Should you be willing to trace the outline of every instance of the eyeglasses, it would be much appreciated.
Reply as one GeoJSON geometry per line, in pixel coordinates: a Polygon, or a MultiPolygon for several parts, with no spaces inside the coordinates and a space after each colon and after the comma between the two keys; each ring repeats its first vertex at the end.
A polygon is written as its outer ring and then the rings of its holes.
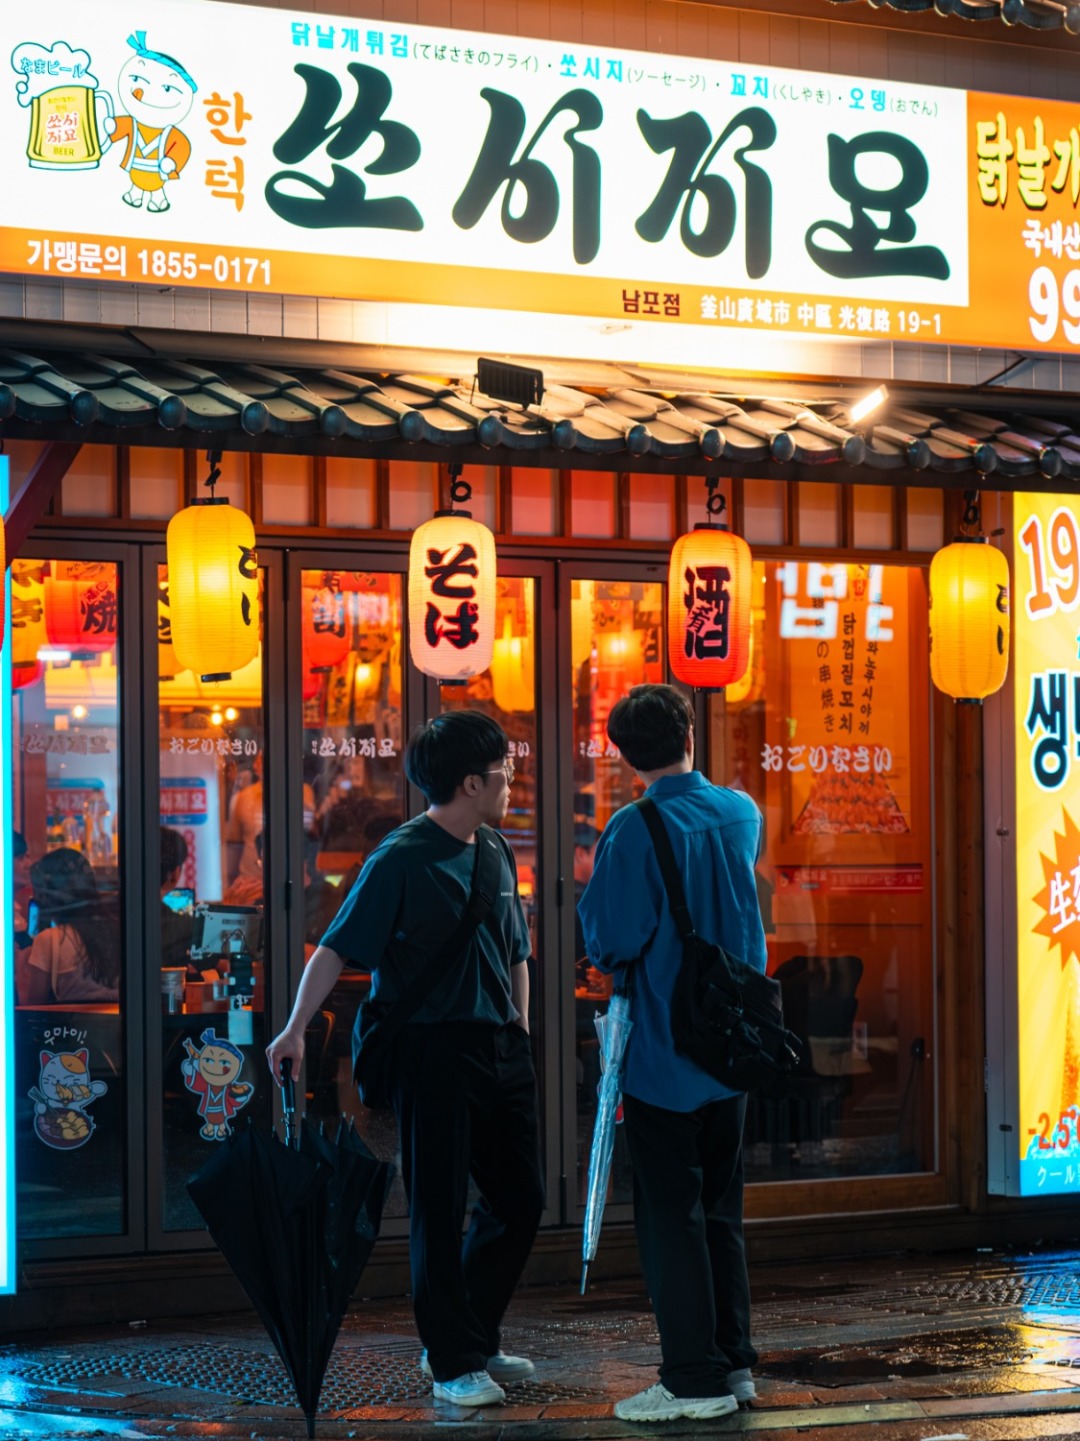
{"type": "Polygon", "coordinates": [[[509,757],[498,767],[484,772],[484,774],[502,774],[504,775],[508,785],[513,782],[515,774],[515,769],[513,761],[509,757]]]}

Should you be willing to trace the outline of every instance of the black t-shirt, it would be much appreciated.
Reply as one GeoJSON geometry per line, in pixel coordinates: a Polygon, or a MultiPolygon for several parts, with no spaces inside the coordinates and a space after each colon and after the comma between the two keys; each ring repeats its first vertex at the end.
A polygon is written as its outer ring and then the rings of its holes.
{"type": "MultiPolygon", "coordinates": [[[[414,977],[446,943],[461,917],[471,891],[475,854],[474,845],[464,844],[425,814],[414,818],[389,834],[368,858],[356,882],[321,941],[352,967],[372,972],[372,999],[391,1005],[414,977]]],[[[526,960],[530,952],[529,937],[517,889],[516,865],[508,843],[496,832],[501,854],[501,875],[496,898],[490,913],[470,938],[464,961],[448,962],[449,977],[434,984],[429,996],[416,1010],[411,1021],[418,1023],[476,1021],[502,1025],[518,1019],[511,997],[510,967],[526,960]]]]}

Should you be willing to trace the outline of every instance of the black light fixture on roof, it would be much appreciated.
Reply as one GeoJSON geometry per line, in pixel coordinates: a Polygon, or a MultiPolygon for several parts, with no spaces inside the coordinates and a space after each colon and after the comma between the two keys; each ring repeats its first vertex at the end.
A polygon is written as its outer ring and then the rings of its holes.
{"type": "Polygon", "coordinates": [[[526,408],[531,405],[539,405],[544,393],[544,376],[541,370],[478,357],[476,379],[480,391],[492,399],[501,400],[526,408]]]}

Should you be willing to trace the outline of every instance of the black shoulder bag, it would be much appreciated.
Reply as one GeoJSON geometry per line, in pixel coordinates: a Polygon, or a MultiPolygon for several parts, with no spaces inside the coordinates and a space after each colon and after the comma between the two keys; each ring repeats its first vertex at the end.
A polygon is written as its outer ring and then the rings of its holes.
{"type": "Polygon", "coordinates": [[[781,986],[723,948],[700,937],[694,929],[668,831],[656,804],[645,796],[636,802],[652,838],[674,922],[682,939],[683,959],[673,991],[670,1021],[675,1050],[733,1091],[778,1087],[792,1071],[799,1058],[799,1039],[784,1027],[781,986]]]}
{"type": "Polygon", "coordinates": [[[466,907],[453,931],[431,959],[418,971],[399,998],[388,1007],[367,999],[359,1007],[353,1034],[353,1073],[363,1105],[375,1109],[390,1108],[392,1101],[392,1060],[393,1044],[402,1026],[410,1019],[436,982],[449,975],[454,964],[464,960],[469,940],[491,910],[498,893],[501,874],[501,855],[498,839],[488,826],[481,826],[477,829],[471,891],[466,907]]]}

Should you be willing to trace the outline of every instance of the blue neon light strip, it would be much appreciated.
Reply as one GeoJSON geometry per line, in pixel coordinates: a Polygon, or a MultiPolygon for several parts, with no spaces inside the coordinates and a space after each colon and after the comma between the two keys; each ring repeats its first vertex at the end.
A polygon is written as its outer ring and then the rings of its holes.
{"type": "MultiPolygon", "coordinates": [[[[0,655],[0,1295],[15,1293],[17,1246],[15,1196],[14,1033],[14,919],[11,841],[13,828],[12,803],[12,711],[10,623],[11,605],[9,573],[5,568],[2,578],[5,596],[6,636],[0,655]]],[[[9,459],[0,455],[0,514],[6,511],[9,498],[9,459]]]]}

